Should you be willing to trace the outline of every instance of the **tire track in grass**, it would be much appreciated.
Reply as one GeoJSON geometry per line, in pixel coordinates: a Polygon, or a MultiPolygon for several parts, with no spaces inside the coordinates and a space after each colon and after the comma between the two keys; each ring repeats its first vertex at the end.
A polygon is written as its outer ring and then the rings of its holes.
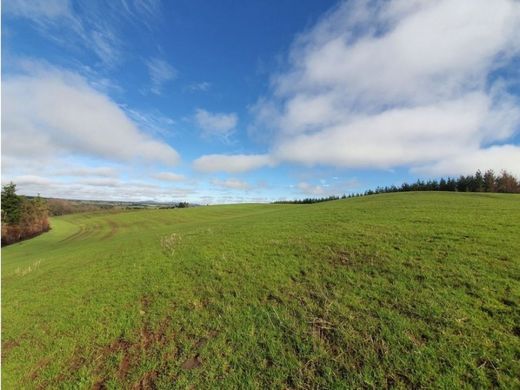
{"type": "Polygon", "coordinates": [[[71,235],[59,241],[59,243],[66,243],[74,241],[79,238],[84,234],[86,229],[85,226],[86,225],[78,225],[79,228],[80,229],[71,235]]]}
{"type": "Polygon", "coordinates": [[[107,219],[104,221],[106,221],[110,229],[101,239],[102,240],[106,240],[111,238],[118,232],[120,225],[113,220],[111,219],[107,219]]]}

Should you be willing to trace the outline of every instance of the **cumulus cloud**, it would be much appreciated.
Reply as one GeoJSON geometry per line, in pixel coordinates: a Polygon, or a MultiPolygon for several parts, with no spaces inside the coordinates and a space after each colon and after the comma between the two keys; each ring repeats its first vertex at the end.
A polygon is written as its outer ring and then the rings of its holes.
{"type": "Polygon", "coordinates": [[[235,130],[238,121],[238,117],[236,113],[214,113],[201,109],[197,109],[194,117],[197,124],[202,130],[204,136],[218,136],[224,138],[228,138],[235,130]]]}
{"type": "Polygon", "coordinates": [[[58,169],[52,173],[56,176],[62,176],[83,177],[87,176],[100,177],[116,177],[119,175],[119,171],[112,167],[81,167],[73,167],[62,169],[58,169]]]}
{"type": "Polygon", "coordinates": [[[483,172],[488,169],[492,169],[497,173],[506,168],[509,172],[520,178],[520,146],[512,145],[497,145],[482,149],[476,149],[467,153],[443,160],[437,162],[431,165],[415,168],[414,171],[418,173],[438,176],[464,174],[473,174],[477,168],[483,172]]]}
{"type": "Polygon", "coordinates": [[[162,172],[152,175],[152,177],[158,180],[165,181],[170,181],[177,182],[182,181],[186,179],[184,175],[179,174],[171,172],[162,172]]]}
{"type": "Polygon", "coordinates": [[[234,178],[224,180],[216,179],[212,180],[212,184],[218,187],[225,188],[225,189],[242,190],[247,190],[251,189],[251,187],[247,182],[234,178]]]}
{"type": "MultiPolygon", "coordinates": [[[[150,184],[146,182],[131,180],[119,180],[107,178],[86,178],[72,183],[54,178],[36,175],[12,176],[12,181],[16,183],[18,192],[27,195],[35,195],[40,194],[45,197],[50,197],[72,199],[95,200],[134,201],[153,200],[158,201],[169,202],[183,200],[187,200],[199,194],[192,188],[173,188],[170,186],[150,184]]],[[[2,184],[6,184],[9,180],[2,176],[2,184]]]]}
{"type": "Polygon", "coordinates": [[[20,175],[22,176],[17,176],[14,181],[20,188],[21,185],[21,187],[29,185],[46,186],[50,184],[51,180],[47,178],[37,175],[20,175]]]}
{"type": "Polygon", "coordinates": [[[397,166],[414,164],[421,162],[436,161],[441,158],[453,156],[469,148],[477,148],[486,133],[486,129],[481,127],[489,114],[491,102],[485,94],[471,94],[457,100],[440,102],[432,105],[390,109],[376,114],[359,116],[354,120],[346,120],[335,125],[328,126],[317,132],[304,134],[281,140],[274,151],[282,160],[311,164],[318,162],[331,165],[355,167],[372,167],[386,169],[397,166]]]}
{"type": "Polygon", "coordinates": [[[270,156],[262,154],[252,155],[239,154],[235,155],[214,154],[212,155],[205,155],[195,160],[193,164],[195,170],[206,173],[215,172],[240,173],[256,169],[267,166],[270,166],[274,164],[270,156]]]}
{"type": "Polygon", "coordinates": [[[186,201],[203,204],[216,203],[214,204],[245,202],[266,202],[272,199],[257,191],[253,193],[248,190],[252,187],[247,183],[237,179],[215,180],[208,182],[208,188],[203,190],[189,186],[181,186],[171,183],[152,183],[144,181],[89,177],[73,182],[59,178],[42,175],[16,175],[9,178],[2,176],[2,184],[6,184],[11,180],[15,181],[19,193],[27,195],[35,195],[39,193],[45,197],[92,200],[135,201],[141,201],[145,200],[167,202],[186,201]]]}
{"type": "Polygon", "coordinates": [[[324,164],[340,167],[375,168],[385,169],[402,166],[438,173],[451,163],[460,169],[477,168],[478,158],[486,158],[494,167],[493,158],[507,169],[513,169],[517,156],[517,148],[507,144],[519,130],[520,108],[517,98],[508,93],[508,83],[500,78],[501,71],[518,59],[520,49],[520,3],[510,0],[453,0],[417,1],[399,0],[372,2],[354,0],[340,4],[325,16],[311,29],[297,38],[290,50],[288,69],[273,77],[272,94],[263,97],[251,108],[257,119],[253,130],[275,129],[270,154],[274,160],[314,165],[324,164]]]}
{"type": "Polygon", "coordinates": [[[157,58],[150,58],[146,63],[151,81],[152,85],[150,89],[152,93],[159,95],[162,93],[163,88],[166,83],[173,80],[177,77],[177,73],[176,69],[163,59],[157,58]]]}
{"type": "Polygon", "coordinates": [[[6,76],[3,81],[2,96],[2,155],[6,157],[31,159],[49,156],[80,156],[103,159],[110,161],[142,161],[162,163],[172,165],[178,162],[180,156],[171,146],[155,139],[140,130],[118,105],[107,96],[92,88],[84,78],[73,73],[57,69],[43,69],[31,73],[6,76]]]}
{"type": "Polygon", "coordinates": [[[87,178],[79,180],[75,183],[90,186],[107,188],[116,187],[120,187],[121,185],[121,181],[115,178],[105,178],[96,177],[92,178],[87,178]]]}

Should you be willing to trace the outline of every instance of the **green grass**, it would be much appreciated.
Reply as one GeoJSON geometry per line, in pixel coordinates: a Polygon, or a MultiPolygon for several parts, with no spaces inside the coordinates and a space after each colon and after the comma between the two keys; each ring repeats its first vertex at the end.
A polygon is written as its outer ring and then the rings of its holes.
{"type": "Polygon", "coordinates": [[[379,195],[310,205],[235,205],[180,209],[70,215],[52,219],[52,232],[2,249],[2,385],[7,389],[34,388],[189,388],[372,388],[399,387],[468,388],[473,387],[520,388],[520,197],[516,195],[421,193],[379,195]]]}

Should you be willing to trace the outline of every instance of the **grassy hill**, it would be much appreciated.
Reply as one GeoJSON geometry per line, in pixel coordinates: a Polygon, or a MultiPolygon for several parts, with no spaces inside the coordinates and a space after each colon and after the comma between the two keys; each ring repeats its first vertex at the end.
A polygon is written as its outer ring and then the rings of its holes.
{"type": "Polygon", "coordinates": [[[70,215],[52,219],[52,232],[2,249],[2,383],[5,388],[188,388],[238,388],[431,387],[460,388],[466,386],[516,388],[520,387],[520,196],[514,195],[441,193],[404,193],[380,195],[309,205],[237,205],[168,210],[148,210],[70,215]]]}

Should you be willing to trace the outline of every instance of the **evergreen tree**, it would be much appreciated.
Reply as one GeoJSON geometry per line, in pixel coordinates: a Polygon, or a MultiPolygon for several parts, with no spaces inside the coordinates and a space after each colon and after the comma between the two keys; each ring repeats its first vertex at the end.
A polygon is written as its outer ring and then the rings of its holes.
{"type": "MultiPolygon", "coordinates": [[[[516,177],[506,171],[502,171],[500,176],[496,176],[492,170],[487,170],[483,175],[479,169],[475,174],[466,176],[462,175],[457,179],[449,177],[438,180],[432,179],[426,181],[419,179],[412,184],[404,182],[398,187],[394,185],[388,186],[378,186],[374,190],[369,189],[361,193],[350,193],[347,198],[385,193],[417,191],[448,191],[471,192],[483,192],[481,191],[491,192],[520,193],[520,183],[516,177]]],[[[323,198],[307,198],[300,200],[274,202],[276,203],[282,203],[309,204],[339,199],[336,195],[323,198]]],[[[340,198],[345,199],[344,195],[340,198]]]]}
{"type": "Polygon", "coordinates": [[[468,191],[468,182],[466,177],[462,175],[461,175],[457,181],[456,183],[456,187],[457,191],[461,192],[465,192],[468,191]]]}
{"type": "Polygon", "coordinates": [[[457,189],[457,183],[455,179],[453,178],[448,178],[447,183],[447,190],[450,191],[456,191],[457,189]]]}
{"type": "Polygon", "coordinates": [[[480,192],[484,191],[484,178],[480,170],[477,170],[474,177],[475,190],[476,192],[480,192]]]}
{"type": "Polygon", "coordinates": [[[495,175],[493,171],[494,170],[488,170],[484,173],[483,180],[483,187],[485,192],[495,192],[495,175]]]}
{"type": "Polygon", "coordinates": [[[22,201],[21,197],[16,194],[16,185],[11,182],[10,184],[3,186],[1,194],[2,221],[4,223],[13,225],[19,223],[21,214],[21,207],[22,201]]]}

